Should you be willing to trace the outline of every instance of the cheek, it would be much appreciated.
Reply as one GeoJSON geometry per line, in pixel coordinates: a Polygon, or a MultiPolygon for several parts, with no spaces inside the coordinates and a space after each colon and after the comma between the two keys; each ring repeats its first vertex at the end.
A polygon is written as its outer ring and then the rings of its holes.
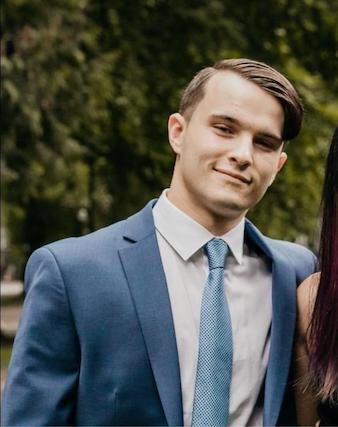
{"type": "Polygon", "coordinates": [[[196,145],[185,146],[182,152],[182,160],[185,167],[195,168],[195,172],[197,173],[202,170],[209,169],[214,161],[215,157],[216,157],[214,153],[207,144],[194,144],[196,145]]]}
{"type": "Polygon", "coordinates": [[[278,165],[276,159],[266,158],[256,163],[256,169],[258,174],[260,178],[261,184],[266,183],[269,185],[272,179],[274,178],[278,171],[277,166],[278,168],[278,165]]]}

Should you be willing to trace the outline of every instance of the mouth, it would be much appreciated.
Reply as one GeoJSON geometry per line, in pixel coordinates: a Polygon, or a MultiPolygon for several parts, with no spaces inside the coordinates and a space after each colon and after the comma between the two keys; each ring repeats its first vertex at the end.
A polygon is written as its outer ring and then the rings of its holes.
{"type": "Polygon", "coordinates": [[[250,184],[252,180],[242,175],[235,172],[224,169],[216,168],[214,168],[215,171],[222,174],[248,185],[249,184],[250,184]]]}

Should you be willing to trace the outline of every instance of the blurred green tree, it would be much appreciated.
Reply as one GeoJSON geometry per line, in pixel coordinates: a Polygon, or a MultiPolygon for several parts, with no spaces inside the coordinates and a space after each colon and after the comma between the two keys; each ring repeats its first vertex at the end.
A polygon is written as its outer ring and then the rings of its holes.
{"type": "Polygon", "coordinates": [[[2,90],[3,122],[2,131],[3,141],[2,176],[5,222],[9,230],[14,253],[21,259],[44,242],[56,239],[68,234],[79,234],[94,228],[92,211],[96,200],[92,182],[95,178],[95,160],[104,153],[100,147],[102,136],[107,131],[109,115],[107,111],[108,100],[111,96],[111,70],[114,60],[111,54],[96,55],[98,31],[94,23],[89,20],[84,11],[85,3],[78,1],[27,2],[17,0],[7,5],[5,12],[6,31],[2,40],[2,90]]]}
{"type": "Polygon", "coordinates": [[[324,161],[330,136],[338,118],[337,91],[337,4],[326,0],[257,0],[241,6],[233,0],[205,0],[187,1],[146,0],[103,2],[91,0],[53,0],[47,3],[40,0],[12,0],[4,10],[4,33],[2,41],[2,72],[3,138],[2,179],[5,220],[14,252],[22,260],[35,248],[46,242],[74,234],[81,234],[117,220],[133,212],[169,184],[174,159],[167,141],[166,122],[168,115],[177,109],[182,89],[200,68],[222,58],[244,56],[265,61],[287,75],[295,84],[303,98],[306,111],[305,125],[300,136],[288,146],[289,161],[268,194],[250,216],[261,229],[273,236],[302,242],[314,248],[324,161]]]}

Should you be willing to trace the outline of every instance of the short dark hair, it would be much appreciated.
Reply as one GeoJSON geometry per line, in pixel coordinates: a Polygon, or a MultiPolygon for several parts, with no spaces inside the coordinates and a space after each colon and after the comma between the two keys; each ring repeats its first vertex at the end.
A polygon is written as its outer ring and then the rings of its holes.
{"type": "Polygon", "coordinates": [[[185,89],[182,96],[180,104],[179,112],[189,121],[197,105],[203,98],[205,94],[205,86],[211,77],[220,71],[231,71],[236,73],[247,80],[252,82],[273,96],[279,102],[283,109],[284,113],[284,125],[282,137],[284,141],[291,140],[297,136],[301,127],[304,112],[301,100],[295,89],[288,79],[279,72],[273,68],[264,63],[244,58],[237,59],[228,59],[217,62],[211,67],[204,68],[198,72],[185,89]]]}

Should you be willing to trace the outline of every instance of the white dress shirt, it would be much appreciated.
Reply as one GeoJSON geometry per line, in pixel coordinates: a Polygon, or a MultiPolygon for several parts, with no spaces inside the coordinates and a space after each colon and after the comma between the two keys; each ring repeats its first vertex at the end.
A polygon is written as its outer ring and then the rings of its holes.
{"type": "Polygon", "coordinates": [[[228,244],[230,251],[225,263],[225,290],[230,310],[233,333],[233,371],[230,392],[230,409],[229,426],[261,425],[263,421],[262,406],[256,403],[266,371],[269,349],[269,340],[272,310],[271,296],[272,278],[270,265],[263,256],[256,253],[244,243],[244,219],[224,236],[214,236],[209,231],[173,205],[168,199],[165,189],[153,210],[156,234],[168,288],[176,337],[181,379],[184,426],[190,426],[192,413],[199,343],[199,326],[202,295],[209,271],[207,258],[202,247],[213,237],[220,237],[228,244]]]}

